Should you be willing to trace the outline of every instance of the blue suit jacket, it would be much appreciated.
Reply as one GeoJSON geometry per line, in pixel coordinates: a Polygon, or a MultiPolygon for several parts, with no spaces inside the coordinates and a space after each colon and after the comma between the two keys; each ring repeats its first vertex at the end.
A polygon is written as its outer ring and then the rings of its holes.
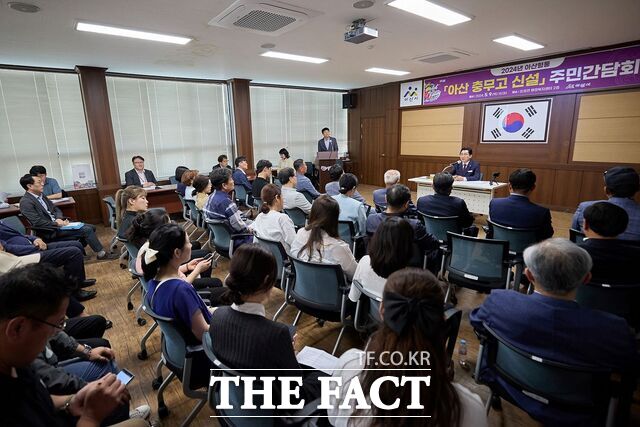
{"type": "Polygon", "coordinates": [[[434,194],[421,197],[417,200],[417,210],[425,214],[435,216],[458,216],[458,223],[461,228],[466,228],[473,224],[474,218],[468,209],[465,201],[459,197],[442,195],[438,194],[434,194]]]}
{"type": "MultiPolygon", "coordinates": [[[[470,322],[476,330],[483,330],[483,321],[499,336],[518,348],[535,355],[559,362],[576,365],[593,365],[624,371],[633,370],[638,358],[636,352],[634,339],[624,319],[608,313],[581,307],[574,301],[566,301],[537,294],[527,295],[510,290],[493,290],[479,308],[474,309],[470,314],[470,322]]],[[[551,408],[526,396],[505,382],[498,380],[499,384],[517,401],[522,408],[547,425],[593,425],[584,420],[580,421],[581,415],[568,413],[555,408],[551,408]]],[[[482,360],[480,376],[481,380],[491,383],[496,381],[495,372],[486,368],[482,360]]]]}
{"type": "Polygon", "coordinates": [[[252,188],[252,186],[247,177],[245,173],[243,173],[240,169],[236,169],[233,173],[232,175],[235,185],[240,185],[244,187],[246,189],[247,193],[251,194],[252,188]]]}
{"type": "Polygon", "coordinates": [[[587,201],[580,203],[572,219],[572,228],[578,230],[582,230],[582,223],[584,216],[584,210],[589,206],[597,202],[608,202],[625,209],[629,217],[629,222],[626,231],[617,237],[618,239],[625,240],[631,240],[640,241],[640,205],[635,200],[631,198],[612,197],[607,200],[587,201]]]}
{"type": "Polygon", "coordinates": [[[304,175],[300,174],[301,173],[296,173],[297,180],[296,189],[298,191],[307,191],[314,199],[321,195],[315,188],[311,182],[311,180],[304,175]]]}
{"type": "Polygon", "coordinates": [[[512,194],[509,197],[503,198],[492,199],[489,206],[489,217],[492,221],[501,225],[519,228],[538,228],[537,236],[539,241],[552,237],[554,231],[551,222],[551,217],[550,210],[531,202],[528,197],[512,194]]]}
{"type": "Polygon", "coordinates": [[[468,181],[476,181],[480,180],[480,173],[481,175],[480,164],[476,161],[470,160],[467,167],[466,172],[463,168],[463,163],[455,163],[451,172],[451,175],[458,175],[464,177],[468,181]]]}
{"type": "Polygon", "coordinates": [[[39,249],[32,244],[37,238],[33,236],[24,235],[7,225],[5,225],[0,219],[0,240],[6,251],[17,256],[21,256],[31,254],[37,252],[39,249]]]}
{"type": "Polygon", "coordinates": [[[338,148],[337,141],[334,137],[330,137],[330,140],[328,146],[325,143],[323,138],[318,141],[318,152],[331,151],[338,151],[338,148]]]}

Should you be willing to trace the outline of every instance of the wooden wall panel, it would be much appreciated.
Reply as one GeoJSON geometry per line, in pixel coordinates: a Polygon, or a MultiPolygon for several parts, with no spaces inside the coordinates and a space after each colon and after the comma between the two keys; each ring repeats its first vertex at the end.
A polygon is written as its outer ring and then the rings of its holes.
{"type": "Polygon", "coordinates": [[[556,207],[568,207],[573,206],[575,209],[581,200],[580,197],[583,175],[583,171],[567,170],[558,169],[556,173],[552,197],[550,205],[556,207]]]}
{"type": "Polygon", "coordinates": [[[235,128],[234,130],[236,141],[237,156],[246,156],[249,167],[249,171],[253,171],[254,165],[256,164],[254,160],[252,134],[251,112],[250,99],[250,88],[249,86],[250,80],[242,79],[233,79],[228,81],[231,87],[233,103],[233,111],[235,128]]]}
{"type": "Polygon", "coordinates": [[[405,111],[401,111],[400,144],[400,155],[433,156],[446,156],[459,151],[462,144],[464,113],[464,107],[453,107],[433,108],[405,111]]]}

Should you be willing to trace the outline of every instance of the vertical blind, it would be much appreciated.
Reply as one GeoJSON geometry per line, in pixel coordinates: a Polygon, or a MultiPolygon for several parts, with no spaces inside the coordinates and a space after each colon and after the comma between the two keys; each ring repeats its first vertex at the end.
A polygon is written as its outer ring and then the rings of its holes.
{"type": "Polygon", "coordinates": [[[254,153],[254,160],[267,159],[276,165],[279,160],[278,150],[286,147],[293,159],[302,158],[307,161],[313,161],[317,148],[317,141],[322,138],[321,129],[327,127],[331,129],[332,135],[337,139],[340,154],[347,151],[347,110],[342,109],[342,93],[335,92],[252,86],[250,90],[251,102],[251,113],[254,153]]]}
{"type": "Polygon", "coordinates": [[[153,171],[157,179],[166,178],[173,175],[177,166],[182,165],[205,172],[209,172],[220,154],[226,154],[231,158],[231,143],[228,104],[226,97],[226,86],[221,84],[128,78],[107,76],[107,85],[120,174],[123,182],[125,172],[133,168],[131,158],[135,155],[141,155],[145,160],[145,168],[153,171]]]}
{"type": "Polygon", "coordinates": [[[57,179],[61,186],[73,186],[71,165],[86,164],[93,169],[78,74],[0,69],[0,145],[2,149],[3,165],[0,169],[0,192],[19,192],[23,191],[19,184],[19,178],[29,172],[30,167],[37,164],[45,166],[48,175],[57,179]]]}

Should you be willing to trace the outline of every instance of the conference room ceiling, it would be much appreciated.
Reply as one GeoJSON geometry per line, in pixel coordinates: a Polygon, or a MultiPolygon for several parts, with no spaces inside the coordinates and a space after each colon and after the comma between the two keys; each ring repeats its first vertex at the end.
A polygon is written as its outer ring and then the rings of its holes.
{"type": "Polygon", "coordinates": [[[72,68],[76,65],[107,67],[111,72],[194,78],[216,79],[247,78],[254,82],[343,89],[350,89],[492,65],[559,53],[631,41],[640,39],[640,0],[445,0],[440,3],[474,17],[472,21],[449,27],[388,6],[380,0],[367,10],[353,8],[354,0],[289,0],[288,3],[320,13],[300,26],[276,37],[207,25],[210,21],[235,1],[193,0],[23,0],[41,7],[38,13],[21,13],[9,8],[4,0],[0,12],[0,63],[5,64],[63,68],[72,68]],[[192,37],[193,41],[183,46],[79,32],[74,27],[79,21],[192,37]],[[379,31],[379,38],[360,44],[345,43],[342,38],[347,26],[357,18],[364,18],[379,31]],[[316,65],[262,57],[265,43],[274,43],[277,51],[330,59],[325,63],[316,65]],[[544,45],[542,49],[526,52],[494,43],[492,39],[514,33],[520,34],[544,45]],[[416,58],[437,52],[468,51],[469,56],[434,64],[421,63],[416,58]],[[401,77],[364,72],[370,66],[409,71],[409,75],[401,77]]]}

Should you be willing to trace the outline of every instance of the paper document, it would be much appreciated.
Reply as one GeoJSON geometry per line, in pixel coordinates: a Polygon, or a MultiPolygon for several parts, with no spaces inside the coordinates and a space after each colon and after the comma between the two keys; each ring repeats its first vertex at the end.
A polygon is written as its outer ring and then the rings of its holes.
{"type": "Polygon", "coordinates": [[[69,224],[64,226],[60,227],[61,230],[70,230],[79,229],[83,227],[85,223],[81,222],[70,222],[69,224]]]}
{"type": "Polygon", "coordinates": [[[297,359],[300,364],[306,365],[321,371],[329,375],[332,375],[333,371],[336,367],[338,363],[338,358],[322,350],[313,347],[305,346],[297,355],[297,359]]]}

